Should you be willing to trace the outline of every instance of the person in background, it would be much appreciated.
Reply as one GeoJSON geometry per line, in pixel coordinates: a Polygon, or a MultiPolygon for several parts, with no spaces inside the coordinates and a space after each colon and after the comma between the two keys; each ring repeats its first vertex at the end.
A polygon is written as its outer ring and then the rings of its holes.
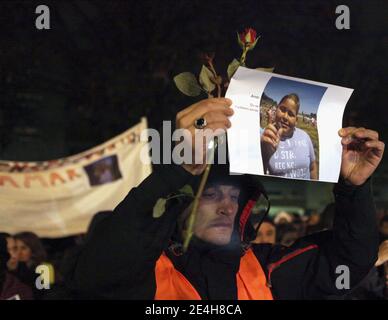
{"type": "Polygon", "coordinates": [[[31,232],[22,232],[14,235],[14,238],[16,242],[17,254],[19,262],[24,263],[29,267],[36,266],[44,262],[47,258],[47,254],[45,249],[41,241],[37,235],[31,232]]]}
{"type": "Polygon", "coordinates": [[[60,273],[63,277],[63,281],[56,281],[55,285],[46,292],[44,296],[44,300],[69,300],[76,299],[76,294],[65,285],[66,278],[70,276],[74,265],[78,256],[82,251],[84,244],[94,231],[100,223],[101,223],[112,214],[112,211],[100,211],[93,216],[90,222],[86,233],[75,237],[74,241],[74,245],[68,248],[64,253],[60,264],[58,269],[56,269],[56,274],[60,273]]]}
{"type": "Polygon", "coordinates": [[[7,263],[10,259],[9,249],[7,247],[7,240],[10,236],[6,234],[2,233],[0,236],[0,300],[33,300],[33,294],[31,288],[24,284],[16,277],[10,273],[7,269],[7,263]]]}
{"type": "Polygon", "coordinates": [[[329,203],[325,208],[320,214],[318,214],[314,211],[309,215],[307,223],[306,231],[306,235],[308,235],[325,230],[331,230],[333,227],[333,223],[335,212],[335,203],[329,203]]]}
{"type": "Polygon", "coordinates": [[[35,285],[36,279],[39,275],[35,271],[37,266],[43,264],[48,266],[50,271],[50,284],[53,284],[55,278],[53,266],[47,262],[47,253],[41,241],[37,235],[31,232],[23,232],[13,235],[16,243],[18,262],[18,266],[13,272],[13,274],[26,284],[32,288],[36,299],[41,299],[43,294],[43,290],[38,290],[35,285]]]}
{"type": "Polygon", "coordinates": [[[311,210],[308,215],[308,217],[306,225],[306,233],[309,234],[310,234],[323,230],[323,228],[321,224],[321,215],[315,210],[311,210]]]}
{"type": "Polygon", "coordinates": [[[286,224],[294,222],[293,221],[293,219],[292,215],[285,211],[278,212],[274,219],[274,222],[276,226],[282,224],[286,224]]]}
{"type": "Polygon", "coordinates": [[[7,262],[7,267],[9,271],[12,271],[16,269],[18,264],[17,253],[16,241],[15,240],[9,233],[0,233],[0,236],[4,237],[6,239],[7,245],[7,249],[10,257],[8,261],[7,262]]]}
{"type": "Polygon", "coordinates": [[[293,216],[293,220],[292,224],[295,228],[296,229],[298,234],[298,238],[300,238],[306,235],[306,222],[302,216],[297,213],[294,213],[293,216]]]}
{"type": "MultiPolygon", "coordinates": [[[[257,231],[256,238],[250,243],[254,243],[258,244],[263,243],[275,244],[276,242],[276,228],[274,224],[270,218],[265,218],[261,224],[259,229],[257,231]]],[[[255,222],[254,220],[253,222],[253,226],[255,230],[256,230],[259,224],[259,221],[255,222]]]]}
{"type": "Polygon", "coordinates": [[[277,230],[276,228],[277,235],[277,239],[276,243],[284,246],[289,247],[298,239],[298,231],[294,225],[290,223],[291,224],[281,224],[277,225],[277,230]]]}

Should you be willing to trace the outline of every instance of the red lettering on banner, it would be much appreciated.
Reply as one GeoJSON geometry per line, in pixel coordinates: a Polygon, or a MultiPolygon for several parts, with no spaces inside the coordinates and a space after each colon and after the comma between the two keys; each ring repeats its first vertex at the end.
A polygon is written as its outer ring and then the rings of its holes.
{"type": "Polygon", "coordinates": [[[107,150],[110,151],[114,150],[116,147],[116,143],[113,143],[107,147],[107,150]]]}
{"type": "Polygon", "coordinates": [[[28,164],[23,164],[15,163],[11,168],[10,172],[23,172],[27,167],[28,169],[28,164]]]}
{"type": "Polygon", "coordinates": [[[68,164],[76,164],[80,162],[83,158],[74,158],[76,159],[71,160],[73,161],[65,160],[63,164],[67,165],[68,164]]]}
{"type": "Polygon", "coordinates": [[[18,188],[19,188],[19,185],[9,176],[0,176],[0,186],[4,186],[6,182],[10,183],[13,187],[18,188]]]}
{"type": "Polygon", "coordinates": [[[55,187],[56,181],[60,181],[62,184],[66,183],[65,179],[63,179],[59,173],[54,172],[50,174],[50,183],[53,187],[54,185],[55,187]]]}
{"type": "Polygon", "coordinates": [[[92,153],[88,154],[85,156],[83,157],[87,160],[91,160],[94,157],[100,157],[104,155],[106,151],[104,150],[106,149],[103,149],[96,151],[92,153]]]}
{"type": "Polygon", "coordinates": [[[26,174],[25,176],[24,183],[24,187],[26,188],[30,188],[31,184],[32,181],[37,180],[38,180],[43,187],[47,187],[47,184],[43,177],[40,175],[30,175],[26,174]]]}
{"type": "Polygon", "coordinates": [[[75,170],[76,169],[70,169],[66,171],[68,176],[69,180],[71,180],[71,181],[76,178],[81,178],[82,176],[78,174],[77,173],[75,170]]]}
{"type": "Polygon", "coordinates": [[[136,143],[136,142],[138,138],[137,134],[134,132],[130,134],[130,143],[132,144],[136,143]]]}
{"type": "Polygon", "coordinates": [[[132,144],[133,142],[133,136],[131,133],[130,135],[126,137],[127,143],[128,144],[132,144]]]}
{"type": "Polygon", "coordinates": [[[41,167],[38,165],[34,165],[33,167],[32,165],[29,169],[31,170],[29,171],[36,172],[41,170],[41,167]]]}
{"type": "Polygon", "coordinates": [[[57,160],[50,160],[52,161],[48,161],[47,164],[47,169],[49,169],[55,167],[59,165],[59,161],[57,160]]]}
{"type": "Polygon", "coordinates": [[[10,165],[7,163],[0,163],[0,171],[9,171],[10,165]]]}

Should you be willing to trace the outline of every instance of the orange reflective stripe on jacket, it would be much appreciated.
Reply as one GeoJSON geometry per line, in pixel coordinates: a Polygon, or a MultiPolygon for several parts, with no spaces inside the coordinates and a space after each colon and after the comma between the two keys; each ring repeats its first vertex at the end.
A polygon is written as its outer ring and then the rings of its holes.
{"type": "MultiPolygon", "coordinates": [[[[175,268],[169,258],[163,253],[157,261],[155,270],[156,282],[156,288],[155,300],[201,300],[200,296],[196,290],[188,280],[177,270],[175,268]]],[[[259,262],[250,248],[241,259],[240,262],[240,267],[236,277],[238,296],[238,300],[272,300],[273,298],[270,290],[266,285],[266,277],[259,262]]]]}

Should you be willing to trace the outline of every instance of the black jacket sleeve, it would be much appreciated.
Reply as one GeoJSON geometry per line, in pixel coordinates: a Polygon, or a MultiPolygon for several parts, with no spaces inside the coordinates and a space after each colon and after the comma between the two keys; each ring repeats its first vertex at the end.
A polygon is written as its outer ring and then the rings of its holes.
{"type": "Polygon", "coordinates": [[[361,280],[365,278],[377,260],[378,248],[378,233],[376,215],[371,189],[371,183],[369,179],[364,185],[358,187],[345,185],[345,183],[340,181],[334,188],[335,206],[335,214],[332,233],[327,240],[319,245],[319,258],[312,297],[318,296],[322,294],[326,296],[330,294],[337,295],[342,295],[346,294],[358,284],[361,280]],[[349,270],[349,286],[347,286],[346,271],[349,270]]]}
{"type": "Polygon", "coordinates": [[[335,296],[341,296],[346,294],[358,284],[368,273],[377,259],[378,245],[378,233],[370,180],[358,187],[345,185],[341,180],[334,188],[335,206],[335,216],[332,230],[321,232],[302,238],[289,248],[276,246],[266,252],[266,256],[261,255],[261,259],[267,268],[274,297],[280,299],[329,299],[335,296]]]}
{"type": "Polygon", "coordinates": [[[70,287],[82,298],[114,298],[137,299],[153,299],[155,291],[155,285],[154,266],[162,251],[167,246],[176,224],[177,210],[168,210],[159,218],[152,218],[152,212],[153,206],[160,197],[164,198],[176,191],[192,179],[192,175],[185,171],[182,167],[174,165],[159,166],[138,188],[133,188],[126,197],[115,209],[112,215],[97,225],[78,255],[73,273],[70,278],[70,287]]]}

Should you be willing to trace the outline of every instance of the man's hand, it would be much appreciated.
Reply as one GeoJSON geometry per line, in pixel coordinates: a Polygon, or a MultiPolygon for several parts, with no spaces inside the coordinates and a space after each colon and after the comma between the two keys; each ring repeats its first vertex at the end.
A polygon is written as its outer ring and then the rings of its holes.
{"type": "Polygon", "coordinates": [[[187,129],[191,137],[187,137],[189,141],[192,152],[193,162],[184,164],[182,165],[184,169],[194,175],[198,175],[202,173],[206,166],[206,160],[207,146],[204,142],[202,145],[202,149],[196,151],[195,140],[196,136],[202,138],[200,130],[196,129],[194,125],[196,119],[203,118],[206,120],[207,124],[204,130],[210,129],[214,131],[214,135],[219,135],[226,132],[226,131],[231,125],[229,118],[233,113],[233,109],[230,108],[232,101],[226,98],[214,98],[202,100],[184,109],[177,114],[176,119],[176,129],[187,129]],[[195,159],[201,159],[201,163],[196,165],[195,159]]]}
{"type": "Polygon", "coordinates": [[[278,146],[284,129],[280,128],[279,131],[273,124],[269,124],[264,131],[261,136],[261,145],[263,157],[264,157],[267,162],[269,159],[277,149],[278,146]]]}
{"type": "Polygon", "coordinates": [[[379,140],[378,132],[362,128],[347,127],[339,130],[339,134],[342,138],[341,142],[343,147],[341,170],[341,176],[349,183],[353,185],[361,185],[371,176],[379,164],[383,156],[385,144],[379,140]]]}

